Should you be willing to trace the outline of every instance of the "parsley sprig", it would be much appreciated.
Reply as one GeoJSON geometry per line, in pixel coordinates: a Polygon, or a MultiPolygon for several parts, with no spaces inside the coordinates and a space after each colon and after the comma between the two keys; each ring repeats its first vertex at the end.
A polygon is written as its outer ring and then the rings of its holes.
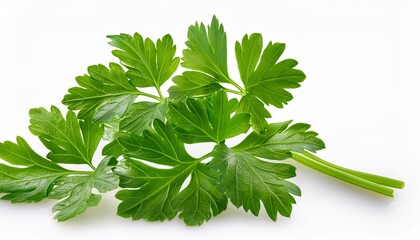
{"type": "Polygon", "coordinates": [[[295,67],[299,64],[293,59],[281,59],[286,44],[270,42],[264,46],[261,34],[246,35],[234,45],[240,80],[231,79],[228,70],[228,50],[226,32],[215,16],[209,26],[197,23],[188,28],[188,37],[182,58],[176,57],[176,47],[171,36],[166,35],[155,42],[136,33],[132,36],[127,34],[109,35],[110,45],[117,48],[111,52],[120,60],[120,64],[111,62],[108,67],[100,64],[88,67],[87,74],[75,78],[78,86],[69,89],[62,102],[69,110],[64,118],[58,107],[52,106],[50,111],[40,108],[30,110],[30,130],[49,151],[46,157],[38,155],[23,138],[17,137],[16,143],[8,141],[0,144],[0,156],[5,162],[0,164],[0,190],[3,199],[16,203],[25,202],[38,202],[47,198],[60,200],[53,208],[57,220],[64,221],[79,215],[89,207],[98,205],[102,193],[120,188],[116,195],[121,202],[118,208],[118,215],[136,220],[157,221],[170,220],[178,216],[188,225],[199,225],[224,211],[229,201],[237,207],[258,215],[262,205],[270,218],[275,221],[279,215],[290,217],[296,196],[302,195],[299,187],[289,180],[296,176],[296,167],[282,160],[291,159],[315,170],[363,188],[392,197],[394,188],[404,188],[402,181],[340,167],[313,155],[326,146],[308,124],[289,121],[268,124],[271,113],[265,108],[270,105],[281,108],[293,98],[289,89],[299,88],[306,75],[295,67]],[[185,144],[204,143],[212,143],[215,149],[197,159],[187,152],[185,144]],[[103,160],[95,167],[93,159],[101,138],[109,142],[102,150],[103,160]],[[244,140],[235,146],[228,146],[225,140],[247,134],[244,140]],[[172,77],[173,84],[165,95],[160,87],[172,77]],[[69,166],[78,164],[86,165],[91,171],[71,170],[69,166]],[[180,64],[185,70],[179,75],[173,76],[180,64]],[[155,89],[155,95],[145,90],[151,87],[155,89]]]}

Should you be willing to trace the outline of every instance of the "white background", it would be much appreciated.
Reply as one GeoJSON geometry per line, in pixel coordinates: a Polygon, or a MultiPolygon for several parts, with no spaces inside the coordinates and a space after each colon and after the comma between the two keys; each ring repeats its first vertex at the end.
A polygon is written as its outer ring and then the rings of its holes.
{"type": "Polygon", "coordinates": [[[261,32],[266,43],[270,40],[287,43],[285,56],[297,59],[307,78],[300,89],[291,91],[296,98],[283,110],[272,109],[275,122],[290,119],[310,123],[328,145],[319,155],[332,162],[352,168],[406,180],[406,189],[396,192],[394,199],[383,197],[348,185],[298,165],[298,177],[292,180],[302,188],[303,195],[295,206],[290,219],[281,218],[274,224],[264,212],[257,218],[231,206],[223,214],[200,227],[187,227],[179,220],[161,223],[150,223],[120,218],[115,214],[118,201],[113,196],[114,192],[105,195],[99,206],[68,222],[58,223],[52,219],[51,207],[54,201],[44,201],[38,204],[11,204],[5,201],[0,202],[0,239],[233,239],[420,239],[420,128],[420,94],[419,62],[420,50],[420,1],[261,1],[88,1],[0,1],[0,141],[13,140],[17,134],[23,136],[41,153],[46,152],[36,139],[28,133],[28,111],[32,107],[58,105],[68,88],[75,85],[74,77],[85,73],[88,65],[117,61],[111,54],[105,35],[110,34],[138,32],[153,39],[171,33],[177,45],[179,56],[186,40],[187,27],[197,20],[209,23],[214,13],[223,22],[228,35],[230,70],[232,76],[237,77],[233,51],[234,42],[246,33],[261,32]]]}

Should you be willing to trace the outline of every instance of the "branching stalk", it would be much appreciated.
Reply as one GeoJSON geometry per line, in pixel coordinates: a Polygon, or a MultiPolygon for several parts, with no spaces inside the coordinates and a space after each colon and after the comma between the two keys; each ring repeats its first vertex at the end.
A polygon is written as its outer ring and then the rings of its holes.
{"type": "Polygon", "coordinates": [[[302,155],[304,155],[313,159],[328,166],[332,167],[339,170],[353,175],[376,183],[382,185],[390,187],[395,188],[401,189],[404,188],[404,182],[399,180],[394,179],[382,176],[366,173],[338,166],[334,164],[328,162],[318,157],[311,153],[307,152],[306,152],[302,155]]]}
{"type": "Polygon", "coordinates": [[[147,93],[139,91],[138,95],[144,96],[154,99],[158,101],[163,101],[164,98],[163,97],[159,89],[158,93],[159,93],[161,97],[158,97],[152,94],[147,93]]]}
{"type": "Polygon", "coordinates": [[[223,77],[227,80],[227,81],[238,89],[241,93],[240,95],[245,95],[246,93],[245,89],[243,88],[239,85],[233,80],[230,78],[226,76],[223,77]]]}
{"type": "Polygon", "coordinates": [[[243,96],[246,95],[242,92],[230,89],[225,88],[224,91],[227,92],[233,93],[237,95],[243,96]]]}
{"type": "Polygon", "coordinates": [[[393,198],[393,190],[389,187],[400,188],[404,188],[404,182],[397,180],[376,175],[361,172],[341,167],[330,163],[317,157],[312,154],[306,152],[302,154],[298,153],[293,153],[292,158],[296,161],[306,166],[323,173],[341,180],[347,182],[365,189],[370,190],[393,198]]]}
{"type": "Polygon", "coordinates": [[[156,89],[159,95],[159,101],[164,101],[165,99],[160,89],[160,87],[156,87],[156,89]]]}

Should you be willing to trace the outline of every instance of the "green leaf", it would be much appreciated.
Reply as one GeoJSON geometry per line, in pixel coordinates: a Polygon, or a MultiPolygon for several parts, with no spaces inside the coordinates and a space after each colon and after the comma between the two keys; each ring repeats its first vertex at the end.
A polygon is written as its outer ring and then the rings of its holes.
{"type": "Polygon", "coordinates": [[[26,166],[30,167],[35,166],[53,171],[61,171],[66,170],[57,164],[50,161],[37,154],[22,137],[16,137],[16,143],[9,141],[3,142],[5,143],[0,143],[0,157],[4,160],[11,164],[21,166],[26,166]]]}
{"type": "Polygon", "coordinates": [[[253,33],[249,38],[246,34],[240,43],[236,42],[235,50],[239,69],[241,74],[241,78],[247,91],[260,99],[267,105],[273,105],[280,109],[285,104],[294,98],[286,89],[301,87],[299,83],[306,79],[303,72],[294,68],[297,64],[297,60],[288,59],[278,62],[285,48],[285,44],[269,42],[261,56],[262,44],[262,35],[253,33]]]}
{"type": "Polygon", "coordinates": [[[118,208],[118,215],[126,218],[130,217],[134,220],[143,219],[147,221],[161,221],[173,219],[178,213],[173,210],[171,202],[178,193],[183,183],[193,169],[195,165],[178,166],[171,169],[157,169],[149,166],[139,161],[131,160],[123,160],[122,164],[116,173],[123,175],[123,178],[133,178],[134,180],[130,181],[131,185],[122,185],[132,188],[138,188],[134,190],[121,190],[116,194],[116,198],[122,200],[118,208]],[[142,184],[133,184],[131,182],[141,182],[142,181],[146,182],[142,184]],[[125,170],[120,170],[124,166],[125,170]]]}
{"type": "Polygon", "coordinates": [[[123,155],[124,154],[123,149],[118,140],[117,138],[106,145],[104,147],[102,150],[102,155],[105,156],[112,156],[116,158],[123,155]]]}
{"type": "Polygon", "coordinates": [[[76,80],[80,87],[74,87],[69,89],[69,94],[65,95],[62,104],[67,105],[70,110],[80,110],[78,117],[82,119],[88,119],[90,118],[100,122],[106,122],[112,119],[115,115],[122,116],[126,110],[139,94],[139,92],[134,86],[130,84],[122,67],[115,63],[110,63],[108,68],[102,65],[95,65],[88,68],[89,75],[80,76],[76,78],[76,80]]]}
{"type": "Polygon", "coordinates": [[[210,25],[207,29],[203,23],[199,24],[191,25],[188,30],[188,40],[186,44],[188,48],[183,51],[183,56],[181,65],[186,68],[203,72],[213,77],[219,81],[217,82],[229,82],[229,77],[227,67],[227,53],[226,34],[224,30],[223,25],[219,24],[218,19],[214,16],[210,25]]]}
{"type": "Polygon", "coordinates": [[[253,156],[276,160],[283,160],[292,157],[292,152],[302,153],[306,150],[313,152],[326,148],[323,141],[317,137],[317,132],[309,131],[310,125],[302,123],[298,123],[290,126],[291,121],[286,122],[270,124],[267,129],[267,131],[262,134],[258,134],[254,132],[250,134],[239,144],[233,148],[236,151],[244,151],[253,156]]]}
{"type": "Polygon", "coordinates": [[[129,69],[127,75],[133,84],[139,87],[149,87],[154,86],[158,88],[171,77],[178,67],[180,61],[179,57],[175,57],[176,48],[170,35],[165,35],[162,39],[158,39],[155,46],[152,40],[148,38],[144,39],[140,34],[136,33],[132,36],[127,34],[113,35],[107,37],[112,41],[109,44],[119,49],[120,50],[113,50],[113,54],[120,59],[121,63],[129,69]]]}
{"type": "Polygon", "coordinates": [[[3,200],[8,200],[13,203],[30,202],[38,202],[46,198],[53,185],[54,181],[59,178],[68,174],[68,171],[64,170],[53,170],[37,166],[34,166],[23,168],[12,167],[4,164],[0,164],[0,193],[7,193],[0,198],[3,200]]]}
{"type": "Polygon", "coordinates": [[[262,37],[260,34],[252,34],[251,36],[245,35],[242,40],[242,45],[237,41],[235,45],[235,50],[238,67],[242,81],[246,87],[248,85],[248,81],[250,77],[253,73],[260,59],[261,54],[263,46],[262,37]]]}
{"type": "Polygon", "coordinates": [[[82,213],[89,207],[94,207],[98,205],[100,201],[101,197],[100,195],[92,194],[92,190],[93,186],[92,181],[92,177],[88,176],[72,176],[60,179],[56,184],[57,184],[56,188],[50,193],[50,198],[57,199],[66,198],[55,205],[51,211],[56,212],[56,214],[53,219],[57,219],[59,222],[68,220],[82,213]]]}
{"type": "Polygon", "coordinates": [[[90,122],[81,121],[80,124],[75,114],[71,111],[68,112],[65,120],[58,108],[52,106],[50,112],[43,108],[31,109],[29,114],[31,119],[31,124],[29,128],[32,133],[40,138],[43,143],[51,152],[46,156],[53,161],[59,163],[82,164],[86,164],[91,165],[93,155],[104,132],[102,125],[90,122]]]}
{"type": "Polygon", "coordinates": [[[210,166],[222,173],[222,179],[220,185],[221,190],[226,192],[227,196],[236,207],[243,207],[245,211],[250,211],[257,216],[260,210],[260,201],[264,204],[265,209],[270,218],[275,221],[278,213],[286,217],[290,216],[295,200],[291,194],[300,196],[300,189],[291,182],[284,180],[295,176],[295,168],[288,164],[266,162],[254,157],[246,152],[229,149],[226,145],[219,145],[215,147],[213,160],[210,162],[210,166]]]}
{"type": "Polygon", "coordinates": [[[271,115],[264,106],[264,104],[258,99],[254,96],[248,94],[241,98],[237,111],[239,113],[249,113],[250,115],[250,120],[252,124],[252,128],[253,128],[255,132],[260,133],[264,132],[266,128],[268,123],[267,124],[266,118],[271,118],[271,115]]]}
{"type": "Polygon", "coordinates": [[[171,202],[180,189],[185,180],[195,167],[195,159],[188,154],[185,149],[182,142],[179,141],[170,125],[166,125],[157,119],[154,124],[154,130],[145,130],[142,137],[134,134],[127,138],[118,139],[125,150],[124,160],[119,164],[115,170],[117,174],[121,175],[123,179],[129,179],[129,181],[122,180],[122,187],[139,188],[134,190],[123,190],[118,192],[116,197],[122,201],[118,208],[118,215],[135,219],[144,219],[148,221],[162,221],[166,219],[170,220],[176,216],[176,212],[172,209],[171,202]],[[170,169],[161,169],[153,167],[134,159],[141,159],[148,162],[157,163],[161,165],[172,166],[170,169]]]}
{"type": "Polygon", "coordinates": [[[133,134],[128,137],[122,137],[118,138],[119,143],[124,147],[125,157],[132,158],[140,158],[157,164],[161,164],[171,166],[175,166],[181,163],[195,161],[195,159],[188,154],[184,147],[184,145],[178,138],[174,132],[171,125],[166,125],[159,120],[155,120],[153,130],[145,130],[142,135],[133,134]]]}
{"type": "Polygon", "coordinates": [[[172,80],[176,85],[170,87],[168,91],[170,99],[175,100],[180,100],[187,97],[196,97],[200,98],[203,97],[207,97],[211,95],[215,92],[224,88],[219,84],[217,79],[209,75],[205,74],[201,72],[191,71],[186,71],[181,75],[175,76],[172,80]]]}
{"type": "Polygon", "coordinates": [[[182,211],[179,216],[189,226],[201,225],[204,221],[208,221],[213,216],[217,216],[227,208],[227,200],[226,195],[218,191],[215,186],[219,184],[220,175],[215,171],[211,169],[206,165],[200,163],[192,174],[190,183],[188,185],[183,191],[174,198],[172,204],[176,211],[182,211]]]}
{"type": "Polygon", "coordinates": [[[121,118],[117,116],[114,116],[111,120],[105,123],[104,124],[104,133],[102,137],[103,140],[109,141],[109,142],[114,140],[119,134],[119,127],[121,120],[121,118]]]}
{"type": "Polygon", "coordinates": [[[219,83],[230,83],[237,86],[229,76],[227,66],[227,54],[226,33],[224,32],[223,25],[219,24],[218,20],[214,15],[211,25],[206,28],[203,23],[189,26],[188,34],[187,49],[183,50],[182,66],[195,71],[186,71],[182,74],[173,78],[174,85],[169,90],[170,98],[174,100],[180,100],[187,97],[200,98],[207,97],[219,90],[224,89],[219,83]]]}
{"type": "Polygon", "coordinates": [[[119,183],[118,176],[110,172],[111,168],[108,164],[112,157],[106,157],[99,165],[95,172],[93,172],[89,175],[85,176],[69,176],[59,179],[56,183],[56,185],[49,195],[49,198],[56,199],[63,199],[53,207],[53,212],[57,212],[54,218],[60,221],[64,221],[74,217],[84,212],[89,207],[97,206],[101,198],[101,196],[97,194],[93,194],[91,190],[96,189],[100,194],[117,188],[119,183]]]}
{"type": "Polygon", "coordinates": [[[213,185],[218,178],[216,172],[212,172],[204,165],[199,164],[200,159],[196,159],[190,156],[186,151],[183,143],[177,138],[172,125],[163,123],[159,120],[155,120],[153,128],[145,130],[142,136],[134,134],[127,137],[118,138],[125,151],[123,160],[119,162],[115,171],[120,177],[122,187],[132,189],[118,191],[116,197],[122,201],[118,208],[118,215],[135,219],[144,219],[148,221],[156,221],[171,220],[176,216],[178,211],[182,211],[181,218],[189,225],[198,225],[209,219],[209,213],[216,215],[224,210],[226,204],[223,199],[223,194],[217,193],[217,189],[213,185]],[[188,196],[189,191],[196,192],[206,200],[206,204],[197,209],[188,203],[199,201],[188,196]],[[181,187],[191,173],[194,180],[181,192],[181,187]],[[151,167],[150,163],[160,164],[151,167]],[[209,195],[203,191],[209,191],[209,195]]]}
{"type": "Polygon", "coordinates": [[[150,127],[155,119],[158,119],[162,121],[165,121],[168,109],[167,102],[161,102],[157,103],[153,102],[141,102],[135,103],[131,106],[122,120],[119,127],[121,131],[140,134],[147,128],[150,127]]]}
{"type": "Polygon", "coordinates": [[[1,198],[15,203],[20,202],[38,202],[47,197],[62,200],[52,208],[58,214],[54,217],[60,221],[67,220],[85,211],[87,207],[96,206],[100,199],[100,195],[93,194],[91,190],[96,189],[101,193],[115,189],[118,185],[119,179],[111,170],[110,161],[116,162],[114,158],[108,157],[103,160],[96,169],[92,164],[92,159],[103,133],[103,125],[77,119],[75,114],[69,110],[65,119],[57,107],[52,106],[50,112],[43,108],[30,109],[31,122],[30,129],[33,134],[39,137],[41,141],[50,151],[46,158],[42,157],[33,150],[23,138],[17,136],[17,143],[8,142],[0,143],[0,157],[11,165],[0,164],[0,193],[7,193],[1,198]],[[94,171],[92,172],[67,170],[56,163],[79,164],[88,164],[94,171]]]}
{"type": "Polygon", "coordinates": [[[16,165],[21,167],[9,166],[4,164],[0,164],[0,193],[7,193],[1,198],[5,200],[9,200],[14,203],[23,202],[38,202],[47,197],[48,194],[52,187],[53,182],[57,179],[70,173],[69,170],[61,167],[57,164],[46,159],[37,154],[22,137],[17,137],[17,144],[9,141],[0,144],[0,158],[12,165],[16,165]]]}
{"type": "Polygon", "coordinates": [[[253,34],[244,36],[241,43],[237,41],[235,47],[235,52],[241,79],[244,84],[247,94],[241,100],[238,112],[249,112],[251,115],[251,121],[253,125],[253,129],[258,133],[262,133],[267,126],[266,118],[271,118],[270,114],[265,108],[263,102],[267,105],[273,105],[281,109],[285,103],[286,105],[293,97],[286,89],[298,88],[305,77],[303,72],[294,68],[298,62],[292,59],[287,59],[282,61],[278,61],[285,49],[285,44],[270,42],[263,51],[263,40],[260,34],[255,33],[253,34]]]}
{"type": "Polygon", "coordinates": [[[100,193],[105,193],[105,192],[113,190],[117,188],[119,184],[119,180],[117,175],[113,174],[111,171],[114,166],[113,164],[115,164],[115,159],[112,157],[105,157],[99,164],[94,174],[93,173],[94,188],[100,193]]]}
{"type": "Polygon", "coordinates": [[[238,101],[235,99],[228,100],[227,94],[223,91],[218,91],[212,95],[209,99],[187,99],[186,102],[176,102],[170,103],[169,108],[170,116],[176,127],[179,138],[186,143],[211,142],[219,143],[227,139],[248,131],[250,126],[249,121],[249,114],[243,113],[237,113],[231,119],[231,114],[234,113],[238,106],[238,101]]]}

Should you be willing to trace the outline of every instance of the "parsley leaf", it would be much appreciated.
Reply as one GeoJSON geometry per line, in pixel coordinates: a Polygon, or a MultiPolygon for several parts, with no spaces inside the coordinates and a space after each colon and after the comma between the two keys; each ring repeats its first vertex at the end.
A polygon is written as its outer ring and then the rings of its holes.
{"type": "Polygon", "coordinates": [[[206,28],[203,23],[199,24],[191,25],[188,30],[188,34],[187,49],[183,50],[183,54],[181,66],[196,71],[186,71],[180,76],[176,76],[173,80],[176,85],[172,86],[169,90],[170,98],[177,100],[187,97],[201,97],[211,95],[215,91],[222,89],[226,91],[232,91],[221,86],[220,83],[230,83],[243,92],[245,91],[229,77],[227,63],[227,51],[226,34],[223,25],[219,23],[218,19],[214,16],[210,25],[206,28]]]}
{"type": "Polygon", "coordinates": [[[70,110],[79,110],[78,117],[82,119],[93,118],[95,121],[106,122],[112,119],[115,115],[122,116],[129,105],[133,103],[137,96],[141,94],[133,85],[131,85],[122,67],[114,63],[110,63],[108,68],[102,65],[95,65],[88,68],[89,75],[80,76],[75,79],[80,86],[69,89],[69,94],[65,95],[62,103],[68,106],[70,110]]]}
{"type": "Polygon", "coordinates": [[[259,34],[252,34],[248,39],[248,35],[243,36],[242,45],[237,41],[235,44],[235,50],[238,68],[243,83],[247,87],[249,79],[253,74],[255,69],[259,61],[263,46],[262,36],[259,34]]]}
{"type": "Polygon", "coordinates": [[[241,98],[237,111],[237,112],[242,113],[249,113],[250,115],[250,120],[252,124],[252,128],[258,133],[262,133],[266,128],[267,124],[266,118],[271,118],[271,115],[260,100],[254,96],[249,94],[247,94],[241,98]]]}
{"type": "Polygon", "coordinates": [[[215,188],[219,183],[220,176],[217,171],[212,170],[207,166],[201,163],[200,162],[192,173],[191,180],[188,186],[175,197],[172,203],[175,211],[181,211],[179,216],[186,224],[191,226],[200,225],[205,221],[208,221],[213,216],[217,216],[227,208],[227,198],[225,194],[220,192],[215,188]]]}
{"type": "Polygon", "coordinates": [[[127,34],[113,35],[107,37],[112,40],[109,44],[119,49],[112,51],[115,56],[120,59],[121,63],[129,69],[127,75],[133,84],[139,87],[147,87],[154,86],[158,89],[176,70],[179,64],[180,59],[178,57],[174,57],[176,49],[171,36],[169,34],[160,39],[158,39],[155,45],[152,40],[148,38],[144,39],[140,34],[136,33],[132,36],[127,34]]]}
{"type": "Polygon", "coordinates": [[[77,176],[68,176],[60,179],[55,183],[56,185],[49,194],[49,198],[62,200],[53,207],[53,212],[57,212],[54,218],[58,219],[58,221],[65,221],[85,211],[89,207],[98,206],[102,195],[92,193],[92,189],[97,189],[101,194],[112,190],[118,187],[119,181],[118,177],[111,172],[111,168],[108,164],[112,157],[108,157],[102,160],[95,172],[87,175],[77,176]]]}
{"type": "Polygon", "coordinates": [[[123,65],[129,69],[127,74],[122,67],[115,63],[110,64],[109,69],[102,65],[96,65],[88,68],[89,75],[77,77],[76,80],[80,87],[76,87],[69,89],[69,93],[64,98],[62,102],[72,110],[80,110],[78,117],[83,119],[92,118],[94,121],[105,122],[111,121],[115,115],[122,117],[137,97],[141,95],[149,97],[159,101],[164,101],[160,88],[163,83],[168,80],[178,67],[180,59],[178,57],[174,57],[176,48],[170,35],[167,35],[162,38],[157,40],[156,44],[147,37],[144,41],[142,36],[135,32],[134,37],[126,34],[108,36],[111,40],[110,45],[119,49],[112,51],[114,55],[119,58],[123,65]],[[138,90],[136,87],[146,87],[155,86],[158,93],[159,97],[138,90]]]}
{"type": "Polygon", "coordinates": [[[138,102],[133,104],[127,111],[124,117],[120,123],[119,126],[120,131],[135,133],[141,134],[145,129],[151,126],[152,122],[156,119],[163,121],[165,121],[167,114],[167,101],[163,102],[158,102],[160,103],[152,102],[138,102]]]}
{"type": "Polygon", "coordinates": [[[405,182],[341,167],[326,161],[311,153],[325,148],[325,144],[308,124],[289,121],[269,124],[266,120],[272,116],[265,106],[270,104],[280,109],[293,98],[289,89],[298,88],[305,77],[304,73],[296,68],[298,61],[291,59],[280,60],[286,44],[269,42],[264,48],[262,34],[246,35],[235,44],[235,53],[242,86],[232,80],[228,73],[227,40],[223,26],[215,16],[208,27],[201,23],[190,26],[181,65],[188,70],[173,78],[174,85],[169,87],[169,97],[165,99],[160,88],[176,71],[180,62],[172,37],[168,34],[155,42],[136,33],[132,36],[127,34],[109,35],[110,44],[116,48],[113,53],[127,70],[115,63],[88,67],[88,74],[75,78],[79,86],[71,88],[62,101],[70,109],[64,117],[55,105],[49,110],[38,108],[30,110],[30,130],[49,151],[46,157],[38,155],[23,138],[17,136],[16,143],[8,141],[0,144],[0,187],[1,199],[9,200],[13,203],[28,202],[38,202],[46,198],[59,200],[53,208],[57,221],[66,221],[99,204],[101,194],[121,187],[116,196],[121,202],[118,207],[118,215],[135,220],[158,221],[171,220],[177,216],[190,226],[196,226],[223,212],[227,207],[228,198],[236,206],[256,215],[260,213],[262,203],[269,217],[275,221],[279,214],[286,217],[291,215],[294,196],[301,196],[300,188],[288,180],[295,176],[296,167],[279,161],[289,158],[320,172],[363,188],[393,197],[393,188],[403,188],[405,182]],[[199,158],[191,156],[184,145],[211,141],[215,145],[212,151],[199,158]],[[234,147],[226,146],[226,140],[247,132],[251,126],[254,131],[234,147]],[[96,167],[93,157],[102,139],[110,142],[102,148],[103,158],[96,167]],[[93,170],[87,171],[69,169],[74,164],[81,164],[93,170]],[[144,92],[138,88],[154,87],[157,95],[144,92]],[[155,102],[145,101],[139,97],[149,97],[155,102]],[[231,94],[239,95],[239,99],[231,98],[231,94]],[[72,110],[78,110],[77,117],[72,110]]]}
{"type": "Polygon", "coordinates": [[[275,43],[269,42],[261,56],[262,46],[262,35],[254,33],[249,38],[247,34],[242,38],[242,43],[236,42],[235,50],[239,69],[241,74],[241,78],[247,91],[261,99],[266,105],[273,105],[280,108],[294,97],[284,89],[292,88],[296,88],[300,87],[300,83],[306,78],[303,72],[294,68],[297,64],[297,60],[288,59],[278,62],[278,61],[285,49],[285,44],[281,43],[275,43]]]}
{"type": "Polygon", "coordinates": [[[188,34],[187,49],[183,50],[182,66],[200,72],[193,72],[195,76],[189,71],[173,79],[175,84],[170,90],[171,98],[178,99],[185,97],[197,97],[210,95],[210,91],[222,89],[227,92],[231,92],[242,96],[239,107],[238,112],[246,112],[251,114],[251,121],[253,129],[259,133],[263,132],[267,125],[266,118],[270,118],[271,114],[265,109],[264,104],[271,105],[281,108],[293,97],[286,89],[299,87],[305,76],[303,72],[293,68],[298,64],[294,59],[288,59],[278,62],[285,48],[285,44],[270,42],[263,51],[263,40],[260,34],[245,35],[241,43],[237,41],[235,45],[235,50],[238,67],[244,89],[229,77],[227,66],[227,53],[226,34],[223,27],[214,16],[211,23],[207,30],[204,24],[197,23],[189,28],[188,34]],[[224,88],[218,83],[230,83],[240,91],[224,88]]]}
{"type": "Polygon", "coordinates": [[[238,207],[243,207],[245,211],[251,211],[254,215],[258,216],[260,209],[260,201],[262,201],[267,212],[271,219],[277,220],[277,212],[284,216],[289,217],[295,200],[291,194],[300,196],[300,189],[292,183],[284,180],[295,176],[295,169],[292,165],[286,164],[265,162],[243,151],[237,151],[230,149],[225,145],[217,145],[214,151],[214,157],[210,164],[211,167],[218,170],[223,174],[220,186],[221,190],[225,192],[233,204],[238,207]]]}
{"type": "Polygon", "coordinates": [[[183,56],[181,65],[186,68],[200,71],[214,77],[221,82],[229,82],[229,77],[227,67],[227,57],[226,34],[224,30],[223,25],[219,24],[218,19],[214,16],[210,25],[207,29],[203,23],[190,26],[188,30],[188,40],[186,43],[188,49],[183,50],[183,56]]]}
{"type": "Polygon", "coordinates": [[[234,113],[238,106],[238,101],[235,99],[228,100],[227,94],[223,91],[218,91],[209,98],[207,99],[187,99],[186,102],[174,102],[169,105],[170,118],[174,123],[176,127],[178,137],[185,143],[212,142],[219,143],[227,139],[248,131],[250,127],[249,122],[249,114],[245,113],[237,113],[232,118],[230,114],[234,113]]]}
{"type": "Polygon", "coordinates": [[[298,123],[290,126],[291,121],[281,123],[274,123],[267,126],[267,131],[262,134],[258,134],[254,132],[250,134],[239,144],[232,149],[238,151],[245,151],[253,156],[276,160],[281,160],[292,157],[292,152],[302,153],[306,150],[313,152],[325,148],[324,142],[317,137],[317,132],[309,131],[310,125],[302,123],[298,123]]]}
{"type": "Polygon", "coordinates": [[[50,112],[43,108],[30,109],[31,124],[29,127],[30,131],[35,135],[39,137],[42,142],[51,152],[46,156],[54,162],[60,163],[85,164],[92,166],[92,158],[95,151],[103,134],[103,126],[88,121],[86,122],[79,122],[74,113],[70,111],[66,114],[66,120],[62,115],[59,109],[53,106],[50,112]]]}
{"type": "Polygon", "coordinates": [[[0,193],[7,193],[1,198],[5,200],[9,200],[14,203],[25,202],[38,202],[47,197],[55,180],[66,175],[71,174],[70,170],[65,169],[57,164],[46,159],[37,154],[22,137],[17,137],[16,143],[8,141],[0,144],[0,157],[11,165],[0,164],[0,193]]]}
{"type": "Polygon", "coordinates": [[[0,192],[7,194],[1,198],[15,202],[38,202],[45,198],[63,199],[53,207],[53,211],[57,213],[55,217],[58,221],[64,221],[74,217],[85,211],[87,207],[96,206],[100,199],[100,195],[91,193],[93,188],[102,193],[118,188],[119,178],[111,172],[111,167],[107,166],[111,158],[105,158],[96,169],[92,163],[92,159],[103,133],[103,125],[89,121],[79,121],[74,113],[69,111],[64,119],[58,108],[52,106],[50,112],[43,108],[31,109],[30,113],[31,121],[30,129],[50,151],[45,159],[32,150],[26,141],[22,137],[17,137],[17,143],[7,142],[0,144],[0,157],[14,166],[0,165],[0,192]],[[85,164],[91,167],[94,171],[74,171],[62,167],[57,163],[76,164],[85,164]]]}
{"type": "Polygon", "coordinates": [[[235,47],[236,56],[241,77],[241,79],[244,84],[247,94],[254,96],[247,99],[243,98],[240,111],[250,111],[254,130],[260,133],[266,126],[266,122],[264,118],[270,117],[260,100],[267,105],[273,105],[280,108],[294,97],[284,89],[296,88],[300,87],[300,83],[306,78],[303,72],[294,68],[297,64],[297,60],[288,59],[278,62],[285,48],[285,44],[269,42],[264,51],[262,51],[263,45],[262,35],[254,33],[251,36],[245,35],[240,44],[237,40],[235,47]],[[263,115],[257,113],[264,113],[263,115]]]}
{"type": "Polygon", "coordinates": [[[171,86],[168,91],[169,93],[169,97],[173,100],[180,100],[187,97],[207,97],[211,95],[215,92],[223,88],[219,83],[217,79],[211,76],[201,72],[191,71],[185,71],[182,75],[176,76],[172,79],[176,85],[171,86]]]}
{"type": "Polygon", "coordinates": [[[223,194],[218,192],[213,184],[220,178],[205,165],[198,162],[203,159],[197,159],[190,156],[185,149],[183,143],[179,141],[172,126],[158,120],[154,121],[154,129],[145,130],[142,136],[133,134],[128,137],[118,138],[125,151],[124,159],[120,162],[115,171],[121,178],[121,186],[134,190],[122,190],[117,193],[116,197],[122,201],[118,208],[118,215],[125,217],[130,217],[134,219],[144,219],[148,221],[160,221],[173,219],[178,211],[182,211],[180,217],[189,225],[198,225],[209,219],[211,215],[215,216],[225,209],[227,200],[223,194]],[[192,173],[192,179],[186,188],[181,191],[181,186],[192,173]],[[167,166],[164,168],[153,167],[146,162],[167,166]],[[190,204],[199,202],[200,206],[190,204]]]}

